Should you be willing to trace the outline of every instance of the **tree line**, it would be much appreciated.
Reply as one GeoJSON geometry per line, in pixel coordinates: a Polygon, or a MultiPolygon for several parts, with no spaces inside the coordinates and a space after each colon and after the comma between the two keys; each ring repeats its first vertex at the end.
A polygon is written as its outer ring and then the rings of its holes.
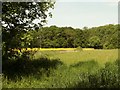
{"type": "Polygon", "coordinates": [[[22,48],[26,47],[35,48],[35,47],[40,48],[74,48],[78,47],[87,48],[104,49],[113,49],[118,48],[118,25],[108,24],[110,25],[107,25],[96,27],[89,28],[85,27],[82,29],[75,29],[71,27],[58,27],[56,26],[44,27],[37,30],[33,30],[21,35],[21,38],[17,38],[17,36],[12,40],[11,45],[13,47],[18,48],[18,47],[22,48]]]}

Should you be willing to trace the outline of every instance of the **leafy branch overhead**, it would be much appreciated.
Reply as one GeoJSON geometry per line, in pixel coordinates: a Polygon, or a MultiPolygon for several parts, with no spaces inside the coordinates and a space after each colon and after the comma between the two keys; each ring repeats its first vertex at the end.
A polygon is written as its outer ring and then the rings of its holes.
{"type": "Polygon", "coordinates": [[[34,28],[36,29],[41,27],[46,21],[47,16],[50,16],[48,15],[52,13],[50,11],[49,13],[49,8],[53,8],[54,4],[54,2],[39,2],[35,3],[31,2],[3,2],[2,5],[2,20],[3,36],[3,40],[3,42],[5,38],[8,38],[6,37],[4,37],[5,34],[5,36],[7,35],[6,34],[11,36],[12,37],[19,33],[28,31],[29,30],[31,29],[29,28],[34,28]],[[32,22],[36,19],[40,20],[40,22],[36,23],[38,24],[32,22]]]}
{"type": "MultiPolygon", "coordinates": [[[[2,40],[4,44],[3,45],[4,48],[3,49],[7,54],[8,49],[12,47],[16,47],[13,44],[13,41],[15,37],[18,42],[19,40],[19,38],[23,38],[24,37],[20,37],[22,36],[20,35],[25,36],[21,34],[24,34],[29,31],[37,30],[43,26],[46,22],[47,17],[52,16],[50,10],[48,9],[53,9],[54,7],[54,3],[56,2],[3,2],[2,5],[2,40]],[[36,23],[35,20],[36,20],[40,21],[36,23]]],[[[14,44],[15,42],[16,46],[18,46],[20,45],[18,44],[22,42],[16,43],[14,40],[14,44]]],[[[22,46],[26,44],[25,43],[23,44],[22,45],[22,46]]]]}
{"type": "Polygon", "coordinates": [[[28,29],[25,27],[29,27],[29,28],[33,27],[38,28],[44,24],[43,20],[44,21],[46,21],[46,19],[48,15],[47,16],[48,12],[50,13],[48,14],[52,14],[48,11],[50,9],[48,8],[53,8],[53,4],[55,3],[45,2],[39,2],[35,3],[31,2],[4,2],[2,6],[3,6],[2,13],[3,11],[2,16],[2,21],[4,22],[3,27],[5,23],[7,25],[6,28],[7,29],[13,29],[17,28],[16,29],[20,28],[24,30],[28,29]],[[33,19],[34,20],[36,19],[40,19],[38,20],[42,21],[37,24],[33,23],[33,19]]]}

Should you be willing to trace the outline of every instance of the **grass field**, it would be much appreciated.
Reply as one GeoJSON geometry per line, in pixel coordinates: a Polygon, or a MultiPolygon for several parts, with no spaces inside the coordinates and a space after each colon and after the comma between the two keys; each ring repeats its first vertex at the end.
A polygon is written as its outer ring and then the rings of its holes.
{"type": "Polygon", "coordinates": [[[42,56],[46,56],[48,58],[52,59],[56,59],[56,58],[61,60],[63,62],[67,64],[68,65],[76,63],[80,61],[83,61],[94,60],[100,63],[101,64],[103,64],[107,62],[116,61],[114,60],[118,59],[118,50],[116,49],[107,50],[97,49],[96,50],[90,49],[84,49],[81,51],[77,50],[79,51],[73,51],[76,49],[72,48],[68,49],[70,48],[66,49],[62,49],[58,51],[46,51],[48,50],[39,51],[35,54],[35,58],[40,58],[42,56]]]}
{"type": "Polygon", "coordinates": [[[27,58],[23,57],[15,61],[11,61],[5,64],[3,77],[3,88],[106,88],[104,87],[111,88],[120,87],[120,82],[118,78],[119,75],[118,70],[118,50],[116,49],[105,50],[99,49],[86,49],[78,50],[74,48],[60,48],[56,49],[50,48],[52,49],[36,49],[37,51],[34,55],[33,59],[31,60],[27,60],[27,58]]]}

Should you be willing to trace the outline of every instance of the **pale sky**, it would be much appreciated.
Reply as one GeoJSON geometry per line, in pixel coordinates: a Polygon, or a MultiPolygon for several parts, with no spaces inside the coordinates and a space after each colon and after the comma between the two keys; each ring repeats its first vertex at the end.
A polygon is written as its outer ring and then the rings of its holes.
{"type": "Polygon", "coordinates": [[[55,26],[61,27],[70,26],[74,28],[83,28],[85,26],[89,27],[93,27],[100,26],[108,24],[117,24],[118,22],[118,0],[83,0],[85,1],[81,0],[68,0],[70,1],[66,0],[67,1],[63,0],[57,0],[54,9],[52,11],[53,16],[52,18],[48,18],[48,24],[45,26],[57,25],[55,26]],[[94,2],[95,1],[97,2],[94,2]]]}

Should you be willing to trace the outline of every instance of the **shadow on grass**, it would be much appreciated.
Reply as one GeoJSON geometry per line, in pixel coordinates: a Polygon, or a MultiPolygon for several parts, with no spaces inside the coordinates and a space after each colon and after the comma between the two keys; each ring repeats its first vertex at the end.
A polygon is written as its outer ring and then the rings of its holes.
{"type": "Polygon", "coordinates": [[[63,63],[59,60],[57,59],[51,60],[47,58],[42,58],[35,60],[29,60],[22,58],[20,58],[20,59],[12,61],[8,61],[4,63],[3,61],[3,67],[2,69],[4,70],[2,70],[5,77],[6,77],[10,80],[15,80],[22,79],[22,77],[32,75],[39,75],[39,77],[43,75],[41,74],[47,74],[45,75],[49,76],[50,72],[52,69],[56,69],[58,65],[62,65],[63,63]]]}
{"type": "Polygon", "coordinates": [[[84,68],[84,69],[86,73],[86,70],[90,72],[94,70],[94,69],[98,69],[99,67],[99,65],[97,61],[93,60],[90,60],[86,61],[81,61],[70,66],[72,69],[72,67],[75,68],[84,68]]]}

